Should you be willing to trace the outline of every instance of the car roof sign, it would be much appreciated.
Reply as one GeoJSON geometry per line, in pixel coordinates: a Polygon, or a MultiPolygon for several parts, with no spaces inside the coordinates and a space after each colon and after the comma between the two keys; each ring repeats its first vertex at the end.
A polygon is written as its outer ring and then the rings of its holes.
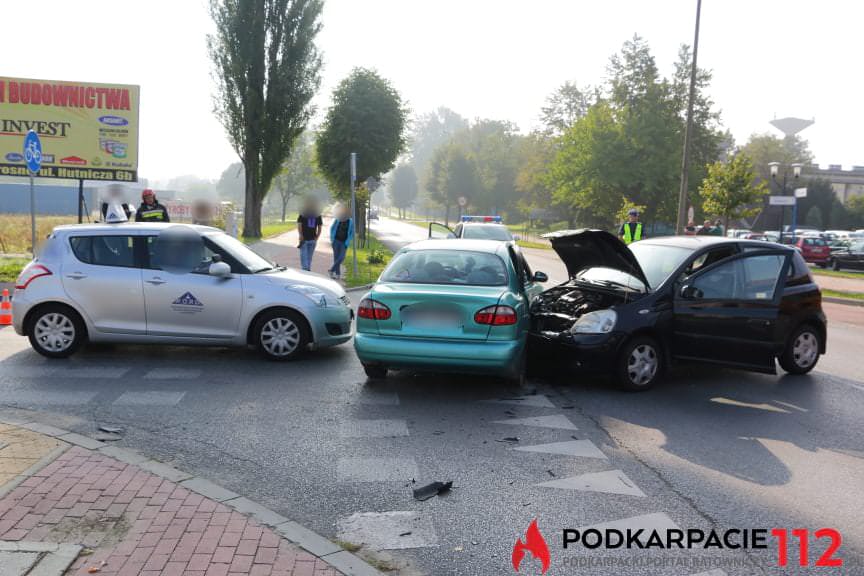
{"type": "Polygon", "coordinates": [[[108,205],[106,212],[105,222],[111,224],[123,223],[129,221],[122,206],[118,203],[112,203],[108,205]]]}

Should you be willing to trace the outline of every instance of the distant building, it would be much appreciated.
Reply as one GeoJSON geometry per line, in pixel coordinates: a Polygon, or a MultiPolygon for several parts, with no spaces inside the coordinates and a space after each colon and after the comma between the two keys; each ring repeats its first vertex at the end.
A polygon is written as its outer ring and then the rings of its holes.
{"type": "Polygon", "coordinates": [[[844,204],[851,198],[857,196],[864,195],[864,166],[853,166],[851,170],[843,170],[841,165],[829,165],[828,168],[821,168],[818,164],[814,164],[804,168],[803,175],[810,178],[819,178],[829,181],[839,201],[844,204]]]}
{"type": "MultiPolygon", "coordinates": [[[[50,215],[78,215],[78,186],[49,185],[39,184],[34,187],[35,204],[37,214],[50,215]]],[[[30,197],[29,184],[9,183],[0,183],[0,213],[29,214],[30,210],[30,197]]],[[[85,214],[98,210],[98,187],[84,185],[84,196],[86,207],[85,214]]]]}

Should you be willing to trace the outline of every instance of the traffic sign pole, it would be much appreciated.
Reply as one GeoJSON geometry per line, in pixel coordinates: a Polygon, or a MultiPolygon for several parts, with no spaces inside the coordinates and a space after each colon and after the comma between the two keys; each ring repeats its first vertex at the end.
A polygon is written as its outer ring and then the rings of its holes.
{"type": "Polygon", "coordinates": [[[38,135],[35,131],[31,130],[25,135],[23,147],[24,156],[30,176],[30,201],[31,223],[31,251],[34,257],[36,256],[36,236],[35,203],[34,176],[38,173],[41,168],[42,156],[42,148],[40,139],[38,135]]]}
{"type": "Polygon", "coordinates": [[[350,175],[351,197],[351,217],[353,218],[355,227],[355,233],[352,238],[353,272],[356,280],[358,273],[357,248],[357,236],[356,229],[357,225],[356,200],[356,164],[357,154],[353,152],[350,155],[350,175]]]}

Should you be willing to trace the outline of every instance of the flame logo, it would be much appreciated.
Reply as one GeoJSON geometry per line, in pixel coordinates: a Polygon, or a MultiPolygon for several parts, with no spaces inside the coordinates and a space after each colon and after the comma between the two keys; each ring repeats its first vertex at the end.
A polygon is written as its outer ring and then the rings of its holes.
{"type": "Polygon", "coordinates": [[[537,525],[537,520],[533,519],[526,532],[524,543],[521,539],[517,539],[514,545],[512,553],[512,562],[514,569],[518,572],[526,551],[530,552],[534,559],[540,560],[542,568],[541,574],[545,574],[550,566],[551,559],[549,549],[546,542],[537,525]]]}

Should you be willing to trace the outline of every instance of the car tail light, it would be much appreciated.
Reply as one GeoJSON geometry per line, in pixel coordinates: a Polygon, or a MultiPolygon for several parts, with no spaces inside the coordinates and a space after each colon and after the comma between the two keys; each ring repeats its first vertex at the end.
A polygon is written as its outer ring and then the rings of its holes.
{"type": "Polygon", "coordinates": [[[517,316],[515,311],[512,307],[504,305],[496,305],[484,308],[476,312],[474,316],[474,321],[479,324],[490,325],[495,326],[512,325],[517,323],[517,316]]]}
{"type": "Polygon", "coordinates": [[[19,275],[17,279],[15,289],[18,290],[25,290],[30,283],[37,278],[52,275],[52,272],[44,266],[40,264],[30,264],[25,267],[19,275]]]}
{"type": "Polygon", "coordinates": [[[373,299],[365,298],[360,303],[358,309],[358,315],[360,318],[377,320],[388,320],[391,316],[391,311],[386,305],[373,299]]]}

